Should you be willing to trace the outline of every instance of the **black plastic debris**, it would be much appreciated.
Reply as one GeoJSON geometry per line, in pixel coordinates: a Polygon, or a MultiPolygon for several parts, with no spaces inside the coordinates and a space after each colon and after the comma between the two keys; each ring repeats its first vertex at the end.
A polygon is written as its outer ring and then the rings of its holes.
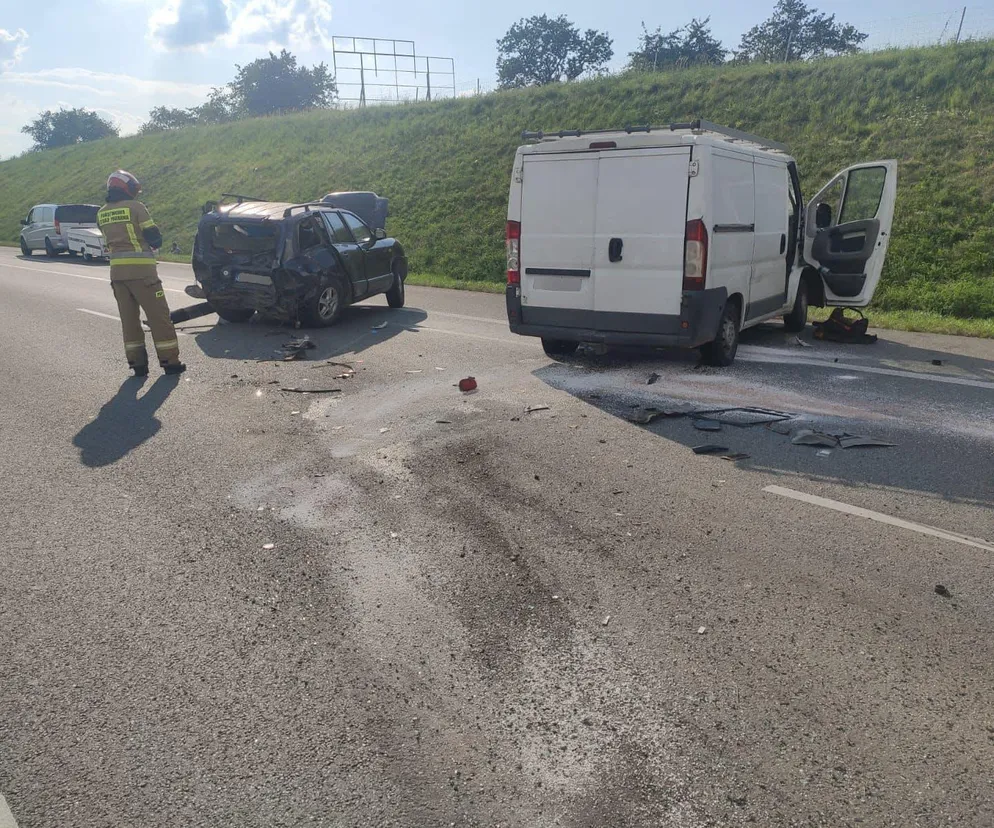
{"type": "Polygon", "coordinates": [[[943,360],[939,359],[933,359],[930,363],[934,366],[942,366],[943,364],[943,360]]]}
{"type": "Polygon", "coordinates": [[[790,440],[793,445],[827,447],[837,447],[839,444],[838,438],[831,435],[807,429],[801,429],[794,433],[790,440]]]}
{"type": "Polygon", "coordinates": [[[656,383],[660,379],[660,375],[654,371],[650,375],[647,381],[647,385],[652,385],[656,383]]]}
{"type": "Polygon", "coordinates": [[[693,427],[698,430],[702,431],[713,432],[721,431],[722,425],[719,421],[708,419],[693,419],[693,427]]]}
{"type": "Polygon", "coordinates": [[[724,454],[730,451],[728,448],[723,446],[710,444],[709,444],[692,447],[693,452],[698,455],[724,454]]]}
{"type": "Polygon", "coordinates": [[[170,313],[170,320],[175,324],[188,321],[205,316],[215,312],[209,302],[202,302],[197,304],[175,310],[170,313]]]}
{"type": "Polygon", "coordinates": [[[951,598],[952,595],[948,588],[941,584],[937,584],[934,589],[935,593],[940,596],[946,598],[951,598]]]}
{"type": "Polygon", "coordinates": [[[854,435],[844,435],[839,438],[839,444],[841,448],[846,449],[856,447],[895,447],[895,444],[873,438],[854,435]]]}
{"type": "Polygon", "coordinates": [[[877,342],[877,336],[868,334],[868,321],[858,309],[852,309],[859,317],[855,319],[846,316],[844,308],[835,308],[826,320],[812,322],[813,336],[817,340],[830,341],[851,344],[872,344],[877,342]]]}
{"type": "Polygon", "coordinates": [[[808,429],[802,429],[794,432],[790,442],[794,445],[834,448],[838,447],[845,449],[857,447],[894,447],[895,444],[869,437],[841,432],[824,433],[808,429]]]}
{"type": "Polygon", "coordinates": [[[342,388],[317,388],[313,389],[297,387],[282,387],[279,390],[283,392],[291,393],[312,394],[342,393],[342,388]]]}
{"type": "Polygon", "coordinates": [[[735,462],[741,460],[748,459],[752,456],[746,453],[737,452],[739,453],[731,453],[722,455],[722,459],[729,461],[735,462]]]}
{"type": "Polygon", "coordinates": [[[290,361],[304,358],[304,355],[307,350],[315,349],[316,345],[306,336],[289,341],[282,346],[284,361],[290,361]]]}

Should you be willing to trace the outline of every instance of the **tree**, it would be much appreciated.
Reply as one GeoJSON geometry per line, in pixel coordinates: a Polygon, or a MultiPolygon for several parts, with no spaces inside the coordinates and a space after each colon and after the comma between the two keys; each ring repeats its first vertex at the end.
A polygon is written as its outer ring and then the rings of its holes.
{"type": "Polygon", "coordinates": [[[613,56],[612,40],[607,34],[589,29],[583,34],[564,16],[550,18],[545,14],[518,21],[497,43],[498,51],[497,65],[498,79],[500,88],[514,88],[575,80],[585,74],[603,71],[607,63],[613,56]]]}
{"type": "Polygon", "coordinates": [[[72,145],[118,135],[118,129],[109,121],[101,117],[97,113],[80,108],[68,110],[62,108],[57,112],[47,110],[29,124],[22,127],[21,132],[34,138],[33,150],[39,150],[72,145]]]}
{"type": "Polygon", "coordinates": [[[744,34],[736,56],[738,61],[786,62],[858,52],[867,35],[849,24],[836,23],[834,15],[824,15],[806,6],[803,0],[778,0],[772,16],[760,25],[754,27],[744,34]]]}
{"type": "Polygon", "coordinates": [[[283,48],[278,56],[270,52],[268,58],[260,58],[245,66],[236,66],[237,72],[236,77],[229,85],[234,110],[243,112],[247,115],[264,115],[288,110],[292,111],[331,106],[337,95],[337,88],[334,77],[329,74],[327,64],[321,63],[311,68],[298,67],[296,58],[283,48]]]}
{"type": "Polygon", "coordinates": [[[663,35],[660,27],[650,33],[642,23],[643,32],[637,50],[629,54],[630,61],[629,68],[636,71],[652,71],[692,65],[710,65],[723,63],[728,52],[713,36],[710,27],[710,17],[703,20],[694,18],[688,25],[663,35]]]}
{"type": "Polygon", "coordinates": [[[163,106],[152,108],[149,114],[150,118],[139,128],[139,134],[143,135],[170,130],[192,125],[198,121],[194,110],[188,109],[171,108],[163,106]]]}

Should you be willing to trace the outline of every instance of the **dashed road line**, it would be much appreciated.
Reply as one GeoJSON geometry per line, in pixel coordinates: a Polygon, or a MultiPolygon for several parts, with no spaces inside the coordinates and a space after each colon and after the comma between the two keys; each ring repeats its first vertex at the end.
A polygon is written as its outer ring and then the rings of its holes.
{"type": "Polygon", "coordinates": [[[987,551],[994,552],[994,544],[988,541],[909,521],[860,507],[778,486],[767,486],[762,490],[765,492],[859,517],[944,540],[987,551]]]}
{"type": "Polygon", "coordinates": [[[5,798],[0,793],[0,828],[17,828],[17,824],[9,807],[6,802],[5,798]]]}
{"type": "Polygon", "coordinates": [[[76,308],[76,310],[87,314],[112,320],[119,322],[121,321],[119,317],[109,314],[88,309],[82,308],[76,308]]]}
{"type": "MultiPolygon", "coordinates": [[[[107,278],[61,270],[59,271],[37,267],[28,267],[4,263],[2,267],[7,268],[24,270],[30,272],[45,273],[103,282],[109,284],[111,280],[107,278]]],[[[164,287],[165,291],[186,295],[184,290],[164,287]]]]}

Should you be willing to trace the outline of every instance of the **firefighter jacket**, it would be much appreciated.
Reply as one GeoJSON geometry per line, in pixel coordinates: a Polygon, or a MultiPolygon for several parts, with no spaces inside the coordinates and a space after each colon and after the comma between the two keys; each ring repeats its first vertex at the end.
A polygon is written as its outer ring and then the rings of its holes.
{"type": "Polygon", "coordinates": [[[158,248],[162,243],[161,234],[143,203],[111,190],[108,194],[108,203],[99,210],[97,219],[99,228],[105,239],[109,253],[111,281],[144,278],[156,275],[156,264],[153,247],[158,248]]]}

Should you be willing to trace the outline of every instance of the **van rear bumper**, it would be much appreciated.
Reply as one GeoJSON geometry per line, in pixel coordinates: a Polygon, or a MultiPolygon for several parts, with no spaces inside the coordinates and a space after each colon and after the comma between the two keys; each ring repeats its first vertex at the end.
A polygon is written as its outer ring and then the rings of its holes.
{"type": "Polygon", "coordinates": [[[700,291],[685,291],[682,295],[680,315],[633,313],[522,306],[517,286],[507,286],[506,303],[510,329],[516,334],[559,340],[618,345],[695,348],[714,340],[727,299],[727,289],[723,287],[700,291]]]}

